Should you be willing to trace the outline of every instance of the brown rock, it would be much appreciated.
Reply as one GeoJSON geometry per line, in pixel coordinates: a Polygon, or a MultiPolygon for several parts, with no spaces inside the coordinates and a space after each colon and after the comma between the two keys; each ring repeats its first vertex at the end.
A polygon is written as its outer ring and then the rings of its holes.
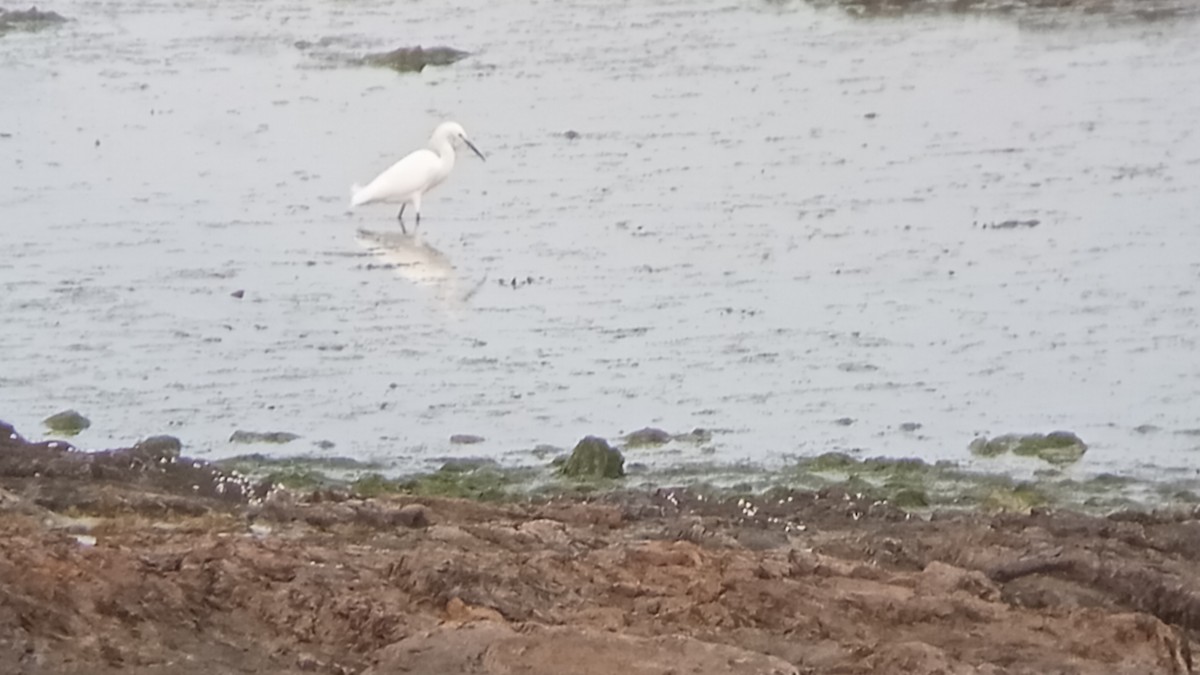
{"type": "Polygon", "coordinates": [[[430,526],[429,509],[421,504],[408,504],[399,509],[396,514],[396,520],[398,524],[412,528],[424,528],[430,526]]]}

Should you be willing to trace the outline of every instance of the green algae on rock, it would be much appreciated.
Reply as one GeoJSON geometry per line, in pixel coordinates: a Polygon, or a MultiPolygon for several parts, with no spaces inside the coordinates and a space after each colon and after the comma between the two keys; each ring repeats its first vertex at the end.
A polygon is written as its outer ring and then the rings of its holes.
{"type": "Polygon", "coordinates": [[[1005,487],[997,487],[986,494],[980,502],[980,506],[984,511],[993,512],[1005,512],[1028,513],[1035,507],[1045,505],[1051,502],[1048,496],[1034,485],[1019,483],[1005,487]]]}
{"type": "Polygon", "coordinates": [[[663,445],[673,441],[697,444],[709,442],[712,438],[712,432],[702,428],[696,428],[689,432],[673,434],[661,429],[653,427],[645,427],[625,435],[622,440],[625,448],[633,448],[663,445]]]}
{"type": "Polygon", "coordinates": [[[578,479],[616,479],[624,476],[624,458],[618,450],[612,447],[603,439],[593,436],[587,436],[576,445],[569,457],[559,470],[562,475],[578,479]]]}
{"type": "Polygon", "coordinates": [[[1036,457],[1051,464],[1060,465],[1072,464],[1080,460],[1087,449],[1087,445],[1074,433],[1062,431],[1055,431],[1048,434],[1006,434],[990,439],[983,437],[976,438],[969,445],[970,451],[978,457],[994,457],[1008,453],[1020,456],[1036,457]]]}
{"type": "Polygon", "coordinates": [[[370,54],[363,57],[361,61],[363,65],[389,68],[398,72],[421,72],[426,66],[443,66],[452,64],[467,57],[471,53],[451,48],[439,46],[426,49],[420,46],[414,47],[402,47],[389,52],[370,54]]]}
{"type": "Polygon", "coordinates": [[[395,479],[390,479],[378,473],[372,473],[361,477],[351,484],[350,489],[355,494],[362,497],[374,497],[386,494],[401,494],[425,497],[447,497],[486,501],[498,501],[506,499],[521,491],[522,483],[530,477],[518,471],[502,471],[488,465],[482,465],[474,468],[465,468],[460,466],[444,467],[436,472],[395,479]]]}
{"type": "Polygon", "coordinates": [[[90,426],[91,424],[90,420],[78,412],[72,409],[68,409],[55,414],[48,417],[43,420],[43,424],[51,431],[56,433],[70,436],[74,436],[90,426]]]}

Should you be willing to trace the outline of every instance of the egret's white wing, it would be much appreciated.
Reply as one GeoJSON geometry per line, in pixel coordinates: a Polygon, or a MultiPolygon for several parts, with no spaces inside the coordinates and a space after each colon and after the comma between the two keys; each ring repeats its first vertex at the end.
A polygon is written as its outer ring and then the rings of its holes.
{"type": "Polygon", "coordinates": [[[398,161],[365,186],[355,192],[352,198],[352,205],[357,206],[376,201],[407,201],[413,194],[424,190],[436,179],[441,160],[437,154],[427,149],[421,149],[410,154],[398,161]]]}

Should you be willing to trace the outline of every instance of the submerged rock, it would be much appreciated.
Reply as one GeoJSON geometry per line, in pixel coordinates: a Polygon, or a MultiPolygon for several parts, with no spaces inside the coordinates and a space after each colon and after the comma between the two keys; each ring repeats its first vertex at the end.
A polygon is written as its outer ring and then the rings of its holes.
{"type": "Polygon", "coordinates": [[[571,454],[559,470],[562,475],[574,478],[604,478],[613,479],[624,477],[624,458],[618,450],[612,447],[603,439],[593,436],[587,436],[576,445],[571,454]]]}
{"type": "Polygon", "coordinates": [[[713,435],[711,431],[703,428],[698,427],[689,432],[675,435],[674,440],[682,442],[699,443],[705,443],[711,441],[713,435]]]}
{"type": "Polygon", "coordinates": [[[247,444],[254,443],[286,444],[301,437],[299,435],[287,432],[254,432],[241,430],[237,430],[230,437],[230,442],[247,444]]]}
{"type": "Polygon", "coordinates": [[[990,439],[983,437],[974,439],[969,446],[970,451],[977,456],[993,457],[1010,452],[1015,455],[1036,457],[1052,464],[1061,465],[1073,463],[1081,459],[1087,449],[1086,445],[1074,432],[1056,431],[1045,435],[1036,433],[1023,435],[1007,434],[990,439]]]}
{"type": "Polygon", "coordinates": [[[631,448],[662,445],[674,441],[689,443],[705,443],[712,440],[712,432],[702,428],[696,428],[691,431],[678,434],[671,434],[661,429],[652,427],[646,427],[630,433],[623,438],[625,447],[631,448]]]}
{"type": "Polygon", "coordinates": [[[420,72],[427,66],[443,66],[452,64],[470,55],[468,52],[446,47],[434,47],[426,49],[420,46],[414,47],[403,47],[384,53],[368,54],[362,58],[363,65],[389,68],[398,72],[420,72]]]}
{"type": "Polygon", "coordinates": [[[624,442],[625,446],[630,448],[648,446],[653,446],[665,444],[672,440],[672,435],[661,429],[649,427],[644,428],[627,434],[624,438],[624,442]]]}
{"type": "Polygon", "coordinates": [[[78,412],[72,409],[68,409],[50,416],[44,419],[43,423],[50,431],[61,434],[72,436],[91,426],[90,420],[78,412]]]}
{"type": "Polygon", "coordinates": [[[27,10],[6,10],[0,7],[0,34],[13,30],[33,31],[57,25],[66,22],[66,18],[53,11],[41,11],[34,6],[27,10]]]}
{"type": "Polygon", "coordinates": [[[485,438],[481,436],[470,434],[455,434],[449,437],[450,444],[476,444],[484,442],[485,438]]]}

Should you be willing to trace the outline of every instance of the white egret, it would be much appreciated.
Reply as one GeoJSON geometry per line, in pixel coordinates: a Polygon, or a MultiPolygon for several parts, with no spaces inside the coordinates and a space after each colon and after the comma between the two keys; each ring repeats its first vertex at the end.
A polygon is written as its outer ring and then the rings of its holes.
{"type": "Polygon", "coordinates": [[[416,212],[416,226],[420,225],[422,196],[445,180],[454,167],[456,157],[454,141],[461,141],[485,162],[485,157],[468,138],[463,126],[451,120],[438,125],[431,136],[426,147],[413,152],[396,162],[364,187],[356,184],[351,188],[351,208],[374,202],[401,202],[398,218],[403,232],[407,234],[402,215],[406,207],[411,204],[416,212]]]}

